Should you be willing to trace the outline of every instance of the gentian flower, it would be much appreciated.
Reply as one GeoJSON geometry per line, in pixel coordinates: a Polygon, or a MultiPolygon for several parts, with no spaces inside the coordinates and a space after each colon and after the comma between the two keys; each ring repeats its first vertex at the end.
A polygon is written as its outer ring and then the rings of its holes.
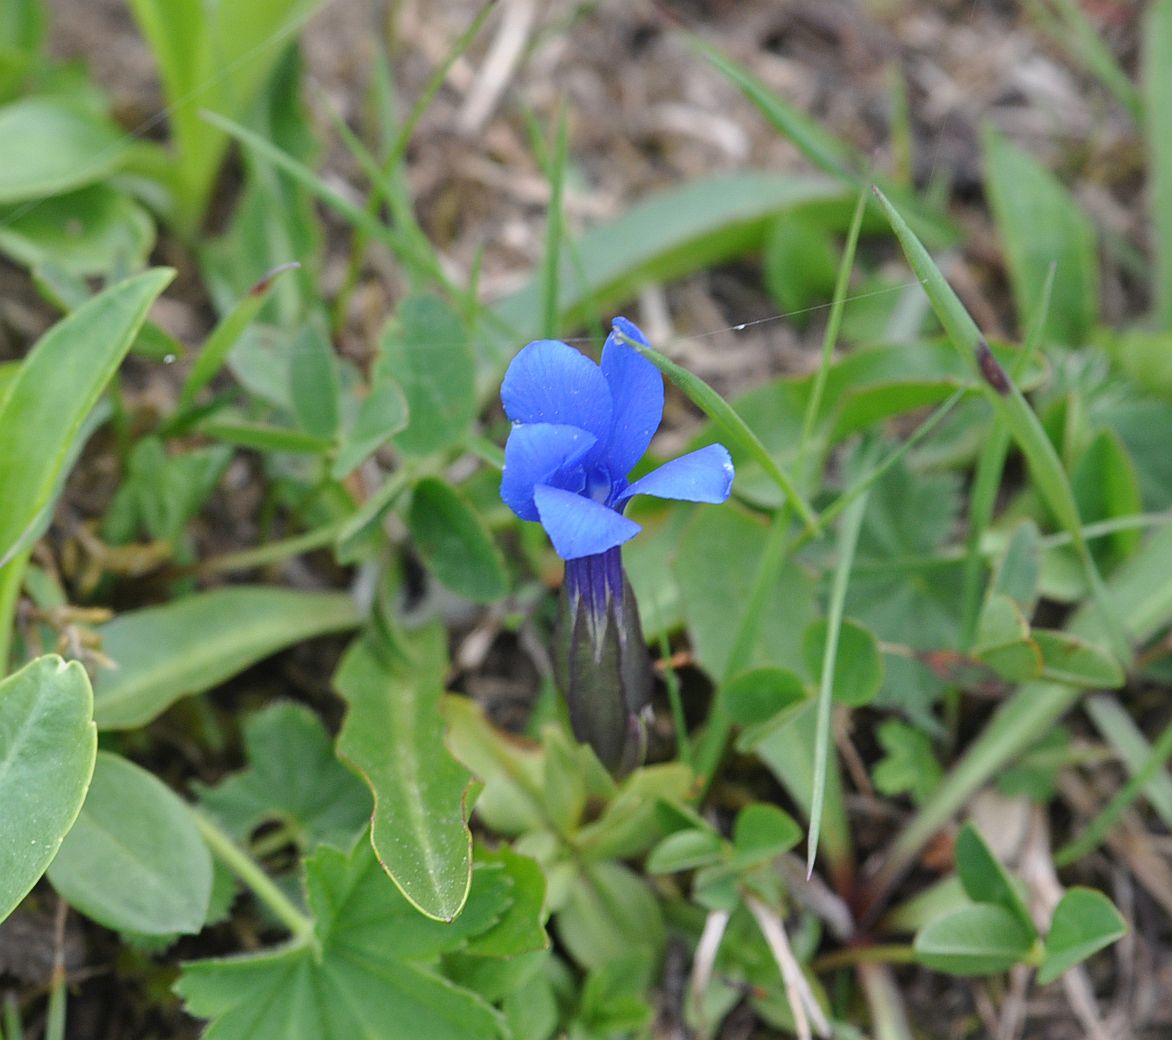
{"type": "Polygon", "coordinates": [[[651,698],[651,671],[633,593],[623,574],[619,547],[641,529],[622,513],[627,502],[637,494],[714,504],[727,500],[735,472],[728,451],[717,443],[671,461],[632,483],[626,478],[647,448],[662,419],[664,391],[661,373],[630,344],[648,344],[642,332],[627,319],[618,317],[606,341],[600,366],[562,341],[540,340],[528,344],[511,362],[502,384],[501,399],[513,427],[506,445],[501,497],[521,519],[540,522],[566,565],[554,655],[555,678],[568,700],[574,734],[594,747],[602,761],[612,769],[630,768],[641,755],[642,713],[651,698]]]}

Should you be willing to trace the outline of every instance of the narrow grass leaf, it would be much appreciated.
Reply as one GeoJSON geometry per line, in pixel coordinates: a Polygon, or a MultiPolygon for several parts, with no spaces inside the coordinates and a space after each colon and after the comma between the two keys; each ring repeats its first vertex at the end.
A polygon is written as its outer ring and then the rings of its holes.
{"type": "Polygon", "coordinates": [[[1149,7],[1141,34],[1144,46],[1142,62],[1146,119],[1144,139],[1147,147],[1153,235],[1153,293],[1157,326],[1164,331],[1172,331],[1172,136],[1167,132],[1172,123],[1172,0],[1156,0],[1149,7]]]}
{"type": "MultiPolygon", "coordinates": [[[[1102,737],[1110,744],[1131,776],[1135,775],[1149,759],[1153,747],[1114,694],[1101,694],[1088,698],[1084,707],[1089,717],[1102,737]]],[[[1144,795],[1165,826],[1172,831],[1172,778],[1166,770],[1160,769],[1149,779],[1144,791],[1144,795]]]]}

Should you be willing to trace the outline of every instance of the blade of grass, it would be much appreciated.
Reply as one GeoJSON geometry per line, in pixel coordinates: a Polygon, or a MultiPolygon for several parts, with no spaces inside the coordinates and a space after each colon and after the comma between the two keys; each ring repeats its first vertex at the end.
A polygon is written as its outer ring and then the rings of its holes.
{"type": "Polygon", "coordinates": [[[300,264],[294,260],[270,271],[224,316],[210,335],[192,367],[180,395],[179,408],[173,422],[179,422],[179,413],[190,408],[199,392],[213,379],[223,366],[231,350],[245,330],[257,316],[277,280],[286,272],[300,268],[300,264]]]}
{"type": "Polygon", "coordinates": [[[912,269],[923,285],[937,315],[954,346],[973,366],[982,379],[984,391],[1026,458],[1039,491],[1061,526],[1071,537],[1112,652],[1121,662],[1129,659],[1130,650],[1082,531],[1077,503],[1059,457],[1038,418],[1018,388],[993,357],[982,334],[918,238],[884,194],[876,187],[875,193],[885,211],[912,269]]]}
{"type": "MultiPolygon", "coordinates": [[[[1089,698],[1085,705],[1085,709],[1099,733],[1107,740],[1122,760],[1128,772],[1134,777],[1152,753],[1152,746],[1114,695],[1102,694],[1089,698]]],[[[1144,794],[1166,827],[1172,829],[1172,776],[1162,770],[1157,770],[1147,783],[1144,794]]]]}
{"type": "Polygon", "coordinates": [[[1172,0],[1157,0],[1149,8],[1141,37],[1144,42],[1143,69],[1146,112],[1145,142],[1147,146],[1152,212],[1154,267],[1153,295],[1158,326],[1165,331],[1172,330],[1172,135],[1168,132],[1172,123],[1172,0]]]}
{"type": "Polygon", "coordinates": [[[790,477],[784,473],[761,442],[730,404],[702,379],[678,365],[649,346],[620,336],[629,345],[636,349],[655,365],[699,408],[714,422],[724,435],[757,461],[778,486],[808,529],[813,532],[817,525],[816,514],[799,493],[790,477]]]}
{"type": "Polygon", "coordinates": [[[1093,820],[1079,837],[1069,842],[1057,851],[1054,856],[1055,865],[1061,867],[1071,864],[1097,848],[1121,816],[1149,783],[1162,773],[1163,766],[1172,754],[1172,722],[1163,729],[1146,759],[1123,787],[1119,789],[1101,813],[1093,820]]]}
{"type": "Polygon", "coordinates": [[[543,337],[555,338],[558,331],[559,305],[559,265],[562,249],[562,238],[564,231],[563,195],[567,152],[567,120],[564,104],[559,111],[554,150],[546,173],[552,190],[547,212],[547,228],[542,276],[543,295],[542,320],[543,337]]]}
{"type": "Polygon", "coordinates": [[[807,879],[812,876],[822,821],[831,735],[830,731],[833,683],[847,587],[869,494],[863,493],[850,505],[844,514],[839,532],[837,560],[827,614],[827,637],[823,657],[819,684],[812,799],[807,854],[807,879]]]}

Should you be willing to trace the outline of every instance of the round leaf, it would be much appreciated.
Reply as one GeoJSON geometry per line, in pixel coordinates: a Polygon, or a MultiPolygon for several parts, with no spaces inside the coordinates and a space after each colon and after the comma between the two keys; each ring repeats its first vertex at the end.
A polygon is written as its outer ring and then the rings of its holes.
{"type": "Polygon", "coordinates": [[[929,968],[957,975],[988,975],[1004,971],[1025,959],[1032,945],[1031,938],[1014,915],[999,905],[977,904],[947,914],[930,923],[916,935],[915,950],[918,961],[929,968]]]}
{"type": "MultiPolygon", "coordinates": [[[[835,702],[857,707],[870,702],[878,693],[883,677],[883,662],[875,636],[865,626],[849,619],[844,619],[840,629],[832,690],[835,702]]],[[[807,668],[812,676],[820,675],[828,628],[826,619],[818,619],[806,628],[803,637],[803,655],[807,668]]]]}
{"type": "Polygon", "coordinates": [[[184,802],[153,775],[117,755],[101,751],[82,811],[49,869],[48,878],[63,897],[88,916],[112,929],[148,934],[192,933],[200,930],[206,919],[212,884],[211,856],[184,802]]]}
{"type": "Polygon", "coordinates": [[[83,667],[75,662],[67,664],[54,655],[38,658],[0,684],[0,821],[0,921],[7,917],[45,871],[80,811],[94,767],[97,734],[92,719],[92,691],[83,667]]]}
{"type": "Polygon", "coordinates": [[[1078,887],[1068,890],[1055,909],[1050,930],[1045,943],[1045,957],[1038,974],[1038,982],[1044,985],[1104,947],[1122,937],[1127,931],[1126,922],[1111,902],[1099,891],[1078,887]]]}
{"type": "Polygon", "coordinates": [[[733,722],[739,725],[746,726],[767,722],[780,712],[804,701],[807,695],[803,681],[794,673],[786,669],[771,667],[762,667],[740,673],[728,681],[723,687],[722,694],[725,711],[733,722]]]}

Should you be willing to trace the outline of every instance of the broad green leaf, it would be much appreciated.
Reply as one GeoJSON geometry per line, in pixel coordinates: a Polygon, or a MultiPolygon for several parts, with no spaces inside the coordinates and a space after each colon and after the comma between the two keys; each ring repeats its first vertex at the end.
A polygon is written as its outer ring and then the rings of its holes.
{"type": "Polygon", "coordinates": [[[0,108],[0,141],[5,142],[5,160],[0,170],[0,203],[10,203],[59,194],[106,178],[121,166],[126,156],[130,140],[116,125],[83,105],[62,97],[27,97],[0,108]]]}
{"type": "Polygon", "coordinates": [[[1000,973],[1025,960],[1030,952],[1034,940],[1012,913],[1001,906],[990,904],[978,904],[954,911],[934,920],[919,931],[914,944],[917,961],[927,967],[950,974],[979,976],[1000,973]]]}
{"type": "Polygon", "coordinates": [[[732,840],[736,866],[743,868],[770,861],[798,844],[803,834],[802,829],[790,815],[776,806],[766,803],[756,803],[747,806],[738,813],[734,822],[732,840]]]}
{"type": "Polygon", "coordinates": [[[587,975],[583,984],[576,1023],[591,1036],[608,1037],[643,1035],[655,1014],[649,998],[654,979],[655,959],[645,950],[636,950],[594,967],[587,975]]]}
{"type": "Polygon", "coordinates": [[[370,637],[352,644],[333,679],[335,687],[348,703],[348,713],[338,740],[338,752],[361,773],[375,797],[371,839],[383,867],[408,900],[425,916],[448,922],[458,917],[468,895],[471,873],[471,836],[467,826],[465,798],[471,775],[446,751],[440,706],[447,663],[444,629],[436,627],[421,630],[401,649],[370,637]]]}
{"type": "Polygon", "coordinates": [[[292,703],[275,703],[249,716],[243,724],[243,739],[248,767],[228,776],[214,786],[196,785],[201,805],[221,821],[232,836],[242,842],[265,822],[279,822],[293,828],[295,843],[304,851],[322,842],[347,848],[371,817],[371,799],[363,783],[338,761],[330,738],[318,717],[304,706],[292,703]]]}
{"type": "Polygon", "coordinates": [[[298,333],[293,342],[290,364],[290,398],[299,424],[306,433],[316,438],[330,440],[335,436],[339,421],[339,383],[336,359],[330,342],[314,325],[306,325],[298,333]]]}
{"type": "Polygon", "coordinates": [[[125,613],[99,628],[104,652],[117,667],[99,672],[95,690],[95,718],[102,729],[124,729],[146,724],[181,697],[208,690],[277,651],[316,636],[356,628],[362,618],[349,595],[257,586],[233,586],[194,594],[166,604],[125,613]]]}
{"type": "Polygon", "coordinates": [[[665,939],[664,923],[659,904],[645,880],[620,862],[604,861],[583,866],[572,888],[567,903],[556,916],[556,927],[559,938],[575,961],[584,968],[592,969],[638,949],[648,949],[656,959],[661,953],[665,939]]]}
{"type": "Polygon", "coordinates": [[[957,837],[955,848],[956,867],[966,893],[973,902],[998,905],[1011,913],[1022,927],[1032,938],[1035,934],[1033,923],[1017,886],[991,851],[971,822],[963,827],[957,837]]]}
{"type": "Polygon", "coordinates": [[[479,517],[457,491],[438,478],[425,478],[415,485],[407,515],[407,525],[424,564],[448,589],[476,602],[491,602],[502,597],[507,590],[507,580],[502,556],[479,517]]]}
{"type": "Polygon", "coordinates": [[[481,847],[476,849],[474,871],[484,865],[499,865],[511,880],[510,904],[493,925],[470,940],[465,952],[483,960],[491,958],[516,958],[523,954],[548,949],[549,941],[543,927],[546,880],[541,866],[533,860],[516,852],[505,842],[493,850],[481,847]]]}
{"type": "Polygon", "coordinates": [[[212,858],[184,802],[154,776],[118,755],[103,751],[98,754],[92,781],[83,808],[47,873],[56,890],[81,912],[109,928],[143,934],[194,933],[204,927],[212,885],[212,858]]]}
{"type": "Polygon", "coordinates": [[[157,269],[119,283],[85,303],[49,330],[37,343],[21,365],[0,406],[0,500],[5,504],[0,514],[0,567],[22,546],[48,503],[86,418],[131,345],[150,305],[174,275],[170,269],[157,269]]]}
{"type": "Polygon", "coordinates": [[[1065,632],[1034,629],[1031,636],[1042,656],[1042,677],[1051,681],[1066,683],[1076,687],[1110,689],[1122,686],[1126,678],[1125,673],[1113,656],[1096,644],[1065,632]]]}
{"type": "Polygon", "coordinates": [[[803,328],[808,322],[814,309],[823,306],[833,293],[838,265],[837,251],[831,229],[826,224],[806,214],[793,218],[783,218],[774,223],[766,240],[763,257],[765,285],[779,308],[803,328]]]}
{"type": "Polygon", "coordinates": [[[401,304],[380,338],[380,355],[375,378],[390,376],[400,385],[406,400],[409,419],[407,427],[395,436],[395,443],[403,452],[413,455],[423,455],[450,447],[463,438],[476,414],[474,357],[467,332],[458,314],[437,296],[420,295],[407,298],[401,304]]]}
{"type": "MultiPolygon", "coordinates": [[[[699,662],[709,675],[718,678],[725,674],[737,639],[746,589],[751,587],[764,551],[769,529],[730,504],[718,509],[698,509],[681,538],[673,568],[681,593],[685,621],[699,662]],[[713,545],[722,547],[719,553],[712,552],[713,545]]],[[[815,589],[808,574],[788,561],[782,568],[776,586],[769,591],[757,637],[745,666],[796,667],[801,659],[800,634],[813,617],[815,589]]]]}
{"type": "MultiPolygon", "coordinates": [[[[839,632],[839,640],[832,681],[833,698],[836,702],[854,707],[865,705],[875,698],[883,682],[883,661],[875,636],[866,626],[849,619],[844,619],[839,632]]],[[[816,677],[820,674],[829,625],[825,619],[819,619],[808,625],[803,634],[803,655],[808,675],[816,677]]]]}
{"type": "Polygon", "coordinates": [[[790,670],[774,667],[758,667],[736,674],[724,684],[721,693],[724,709],[734,724],[747,727],[765,724],[803,703],[809,696],[809,690],[799,676],[790,670]]]}
{"type": "Polygon", "coordinates": [[[598,819],[579,828],[574,835],[574,846],[579,856],[591,860],[632,858],[643,853],[667,832],[662,820],[667,810],[685,811],[688,798],[693,794],[695,778],[691,769],[684,764],[672,762],[658,764],[637,769],[623,781],[621,786],[598,819]]]}
{"type": "Polygon", "coordinates": [[[1153,293],[1157,326],[1166,332],[1172,331],[1172,140],[1164,129],[1172,123],[1172,0],[1154,0],[1148,9],[1140,35],[1144,48],[1142,63],[1146,123],[1143,137],[1148,150],[1149,188],[1151,203],[1151,224],[1154,229],[1154,252],[1153,293]]]}
{"type": "Polygon", "coordinates": [[[361,840],[349,854],[324,846],[305,862],[309,907],[316,919],[315,942],[283,947],[258,954],[188,963],[176,987],[191,1014],[213,1020],[205,1035],[213,1040],[344,1040],[392,1035],[430,1040],[491,1040],[504,1035],[503,1020],[482,998],[442,977],[431,964],[439,954],[465,949],[469,942],[490,932],[509,911],[514,883],[507,870],[492,863],[476,868],[465,914],[448,925],[421,916],[386,877],[367,842],[361,840]]]}
{"type": "Polygon", "coordinates": [[[110,273],[116,270],[135,270],[143,266],[155,241],[155,228],[149,212],[128,195],[105,184],[96,184],[68,194],[39,201],[34,207],[17,205],[0,209],[0,250],[30,269],[52,264],[73,275],[84,277],[110,273]]]}
{"type": "Polygon", "coordinates": [[[1023,616],[1031,617],[1038,598],[1037,586],[1039,577],[1041,546],[1039,540],[1040,536],[1037,526],[1031,521],[1026,521],[1014,527],[1004,553],[998,561],[990,585],[991,593],[1007,596],[1015,603],[1023,616]]]}
{"type": "Polygon", "coordinates": [[[67,664],[55,655],[40,657],[0,683],[0,803],[4,808],[0,815],[0,921],[4,920],[44,873],[81,809],[93,771],[97,741],[92,716],[92,692],[84,668],[77,662],[67,664]]]}
{"type": "Polygon", "coordinates": [[[1089,888],[1075,887],[1065,893],[1055,909],[1048,934],[1045,941],[1043,962],[1038,972],[1038,983],[1045,985],[1101,949],[1123,937],[1128,931],[1126,921],[1108,898],[1098,891],[1089,888]]]}
{"type": "Polygon", "coordinates": [[[994,592],[987,599],[980,616],[973,654],[977,660],[986,665],[1009,682],[1018,682],[1037,677],[1041,673],[1042,665],[1041,651],[1031,637],[1029,625],[1017,604],[1007,596],[994,592]]]}
{"type": "Polygon", "coordinates": [[[1098,275],[1097,246],[1093,227],[1074,198],[1049,171],[1028,154],[988,127],[984,134],[987,180],[996,224],[1007,255],[1010,277],[1020,325],[1037,312],[1051,264],[1056,267],[1043,342],[1057,342],[1070,346],[1083,346],[1098,316],[1098,275]]]}
{"type": "Polygon", "coordinates": [[[670,834],[652,849],[646,860],[645,869],[649,874],[665,874],[688,870],[722,861],[726,856],[726,844],[719,834],[709,829],[690,828],[670,834]]]}
{"type": "Polygon", "coordinates": [[[331,473],[334,479],[342,479],[394,435],[404,429],[408,422],[407,402],[398,383],[387,375],[376,380],[360,404],[352,427],[346,433],[333,464],[331,473]]]}

